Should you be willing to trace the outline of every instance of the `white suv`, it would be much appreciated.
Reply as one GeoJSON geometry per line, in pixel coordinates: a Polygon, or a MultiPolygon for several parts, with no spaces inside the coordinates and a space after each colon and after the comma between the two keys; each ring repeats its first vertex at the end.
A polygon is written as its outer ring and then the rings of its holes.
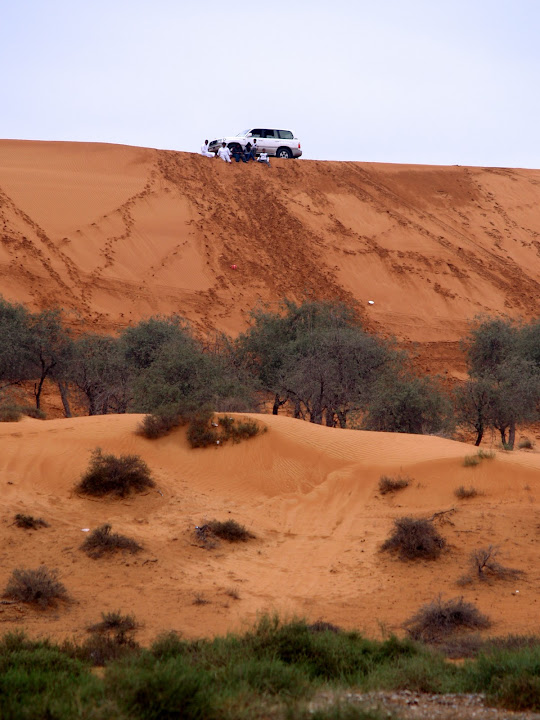
{"type": "Polygon", "coordinates": [[[224,141],[232,151],[236,145],[245,148],[248,141],[253,145],[253,139],[257,140],[256,145],[259,151],[265,150],[269,155],[281,158],[299,158],[302,154],[300,142],[291,130],[256,128],[246,130],[233,137],[225,137],[213,140],[209,144],[209,150],[216,153],[224,141]]]}

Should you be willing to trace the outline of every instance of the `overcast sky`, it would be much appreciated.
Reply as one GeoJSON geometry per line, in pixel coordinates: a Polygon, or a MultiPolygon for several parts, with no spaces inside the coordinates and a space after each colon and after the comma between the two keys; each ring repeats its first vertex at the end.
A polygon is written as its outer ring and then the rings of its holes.
{"type": "Polygon", "coordinates": [[[209,0],[2,0],[0,4],[0,66],[3,72],[0,99],[0,138],[109,142],[197,152],[203,140],[236,133],[248,127],[266,126],[292,129],[301,140],[305,158],[406,163],[477,165],[540,168],[540,0],[292,0],[255,3],[209,0]]]}

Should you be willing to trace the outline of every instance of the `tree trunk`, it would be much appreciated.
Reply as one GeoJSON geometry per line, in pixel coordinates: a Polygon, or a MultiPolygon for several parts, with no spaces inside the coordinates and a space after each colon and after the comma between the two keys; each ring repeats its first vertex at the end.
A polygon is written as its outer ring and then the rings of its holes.
{"type": "Polygon", "coordinates": [[[509,428],[509,433],[508,444],[511,450],[515,449],[514,448],[515,440],[516,428],[515,421],[511,421],[509,428]]]}
{"type": "Polygon", "coordinates": [[[475,426],[476,432],[477,430],[477,435],[475,443],[475,446],[479,446],[481,443],[483,436],[484,432],[484,428],[482,423],[477,423],[475,426]]]}
{"type": "Polygon", "coordinates": [[[274,400],[272,411],[273,416],[274,415],[278,415],[278,412],[279,408],[283,403],[280,399],[279,394],[276,393],[274,400]]]}
{"type": "Polygon", "coordinates": [[[60,381],[57,382],[64,410],[65,418],[72,418],[72,413],[70,408],[69,399],[69,389],[68,384],[60,381]]]}
{"type": "Polygon", "coordinates": [[[40,401],[43,384],[44,384],[45,376],[42,375],[39,382],[40,383],[34,384],[34,392],[36,404],[36,409],[39,410],[40,408],[40,401]]]}
{"type": "Polygon", "coordinates": [[[347,425],[347,411],[340,411],[342,412],[337,412],[337,415],[339,423],[340,428],[345,429],[347,425]]]}

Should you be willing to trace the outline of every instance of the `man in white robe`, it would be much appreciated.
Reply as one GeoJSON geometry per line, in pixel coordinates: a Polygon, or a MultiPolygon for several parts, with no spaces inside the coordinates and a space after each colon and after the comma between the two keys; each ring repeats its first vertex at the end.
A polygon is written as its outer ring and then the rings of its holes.
{"type": "Polygon", "coordinates": [[[224,161],[230,163],[231,163],[231,156],[229,148],[227,147],[225,142],[223,142],[221,147],[218,151],[217,155],[224,161]]]}
{"type": "Polygon", "coordinates": [[[208,140],[205,140],[203,145],[201,147],[201,155],[205,156],[206,157],[210,157],[214,158],[215,154],[214,153],[209,151],[208,148],[208,140]]]}

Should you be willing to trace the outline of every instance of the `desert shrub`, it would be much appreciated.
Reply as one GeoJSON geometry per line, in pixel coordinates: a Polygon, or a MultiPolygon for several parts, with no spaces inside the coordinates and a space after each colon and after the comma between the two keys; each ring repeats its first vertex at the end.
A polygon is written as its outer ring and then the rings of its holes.
{"type": "Polygon", "coordinates": [[[187,435],[188,441],[193,448],[206,447],[212,445],[222,445],[230,440],[235,443],[248,439],[266,431],[266,427],[262,428],[254,421],[250,419],[242,420],[228,416],[219,416],[216,422],[210,409],[200,412],[190,420],[187,435]]]}
{"type": "Polygon", "coordinates": [[[114,612],[102,613],[102,621],[88,627],[88,631],[92,633],[97,633],[103,635],[113,636],[119,644],[128,644],[133,634],[138,628],[138,624],[133,615],[124,615],[119,611],[112,611],[114,612]]]}
{"type": "Polygon", "coordinates": [[[410,478],[406,477],[399,476],[393,477],[384,475],[380,477],[378,486],[380,494],[385,494],[397,491],[406,487],[410,485],[410,478]]]}
{"type": "Polygon", "coordinates": [[[401,560],[428,559],[436,559],[440,554],[446,543],[443,537],[438,533],[431,520],[425,519],[415,519],[411,517],[404,517],[394,520],[394,530],[390,537],[384,542],[381,549],[385,551],[396,552],[401,560]]]}
{"type": "Polygon", "coordinates": [[[107,667],[105,677],[106,691],[112,695],[125,712],[127,717],[137,720],[178,720],[200,720],[221,716],[215,713],[212,704],[214,697],[213,688],[216,678],[201,667],[191,667],[185,659],[177,657],[162,662],[156,661],[150,664],[144,660],[130,659],[120,664],[114,664],[107,667]]]}
{"type": "Polygon", "coordinates": [[[94,559],[100,558],[105,554],[113,553],[120,550],[132,553],[136,553],[142,550],[142,546],[131,538],[120,534],[111,532],[111,525],[105,524],[91,532],[81,546],[81,549],[94,559]]]}
{"type": "Polygon", "coordinates": [[[495,459],[496,455],[495,451],[489,450],[488,451],[481,449],[479,449],[477,453],[478,458],[481,460],[487,459],[488,460],[495,459]]]}
{"type": "Polygon", "coordinates": [[[201,417],[194,417],[190,422],[187,432],[187,439],[192,448],[208,447],[209,445],[220,444],[220,434],[214,427],[209,425],[209,418],[201,417]]]}
{"type": "Polygon", "coordinates": [[[38,408],[31,406],[25,406],[21,408],[21,412],[25,415],[32,418],[43,420],[47,418],[45,412],[38,408]]]}
{"type": "Polygon", "coordinates": [[[532,440],[530,438],[526,437],[522,437],[519,442],[518,444],[518,448],[521,449],[532,449],[534,448],[534,444],[532,440]]]}
{"type": "Polygon", "coordinates": [[[308,691],[309,681],[305,671],[300,667],[287,664],[277,659],[253,659],[249,658],[236,664],[232,667],[228,680],[235,684],[245,684],[262,694],[277,695],[288,697],[300,697],[308,691]]]}
{"type": "Polygon", "coordinates": [[[489,619],[484,615],[471,603],[464,601],[462,597],[444,601],[440,596],[435,600],[421,607],[414,616],[404,624],[412,639],[430,643],[435,642],[459,630],[483,629],[489,627],[490,623],[489,619]]]}
{"type": "Polygon", "coordinates": [[[146,415],[137,428],[137,433],[149,439],[157,439],[166,436],[175,428],[182,424],[183,420],[178,414],[157,413],[146,415]]]}
{"type": "Polygon", "coordinates": [[[49,569],[43,565],[34,570],[27,570],[19,568],[14,570],[4,592],[4,597],[37,606],[43,609],[51,606],[55,606],[58,600],[68,600],[67,591],[63,584],[59,582],[57,571],[49,569]]]}
{"type": "Polygon", "coordinates": [[[123,615],[118,611],[102,613],[102,620],[86,629],[91,634],[82,644],[78,645],[65,641],[63,648],[66,653],[81,660],[87,661],[96,666],[103,666],[112,661],[116,661],[137,654],[140,648],[134,637],[139,626],[134,617],[130,615],[123,615]]]}
{"type": "Polygon", "coordinates": [[[197,592],[194,596],[193,603],[195,605],[205,605],[210,603],[210,602],[207,598],[206,599],[202,593],[197,592]]]}
{"type": "Polygon", "coordinates": [[[315,622],[307,625],[308,630],[312,632],[328,632],[339,633],[343,632],[342,628],[326,621],[319,620],[315,622]]]}
{"type": "Polygon", "coordinates": [[[155,486],[155,482],[152,480],[150,471],[147,465],[138,455],[126,455],[118,457],[111,454],[102,454],[101,448],[93,451],[89,467],[75,489],[80,493],[99,497],[108,494],[123,498],[133,492],[141,492],[155,486]]]}
{"type": "Polygon", "coordinates": [[[215,520],[211,520],[208,524],[213,534],[219,538],[231,542],[245,542],[250,539],[253,539],[255,536],[243,526],[238,523],[234,520],[221,521],[215,520]]]}
{"type": "Polygon", "coordinates": [[[17,422],[21,420],[23,414],[19,406],[11,403],[7,403],[0,406],[0,422],[17,422]]]}
{"type": "Polygon", "coordinates": [[[476,550],[471,554],[470,561],[476,576],[482,580],[488,580],[492,578],[503,579],[514,579],[524,574],[522,571],[516,569],[508,568],[500,564],[496,559],[499,549],[491,545],[486,548],[481,548],[476,550]]]}
{"type": "Polygon", "coordinates": [[[454,491],[454,495],[459,499],[468,499],[476,497],[480,494],[478,490],[472,486],[465,488],[462,484],[454,491]]]}
{"type": "Polygon", "coordinates": [[[235,443],[253,437],[262,432],[266,431],[266,426],[262,429],[256,422],[250,419],[241,420],[225,416],[218,417],[218,423],[222,430],[222,437],[223,441],[231,439],[235,443]]]}
{"type": "Polygon", "coordinates": [[[262,616],[254,627],[243,639],[246,654],[250,654],[259,659],[278,659],[284,663],[300,665],[307,673],[309,677],[346,682],[353,682],[360,677],[364,676],[378,663],[394,662],[398,657],[409,656],[417,652],[410,640],[402,641],[394,637],[382,643],[367,640],[355,632],[335,632],[331,629],[315,631],[303,620],[294,619],[285,623],[281,622],[277,616],[262,616]]]}
{"type": "Polygon", "coordinates": [[[34,518],[33,516],[17,513],[14,519],[14,523],[17,527],[25,529],[37,529],[41,527],[49,527],[49,524],[41,518],[34,518]]]}
{"type": "Polygon", "coordinates": [[[150,650],[153,656],[160,660],[165,660],[186,654],[188,643],[182,639],[178,633],[173,631],[172,631],[159,635],[151,645],[150,650]]]}
{"type": "Polygon", "coordinates": [[[516,711],[529,710],[536,711],[540,711],[540,679],[539,675],[528,672],[517,676],[515,675],[504,677],[498,685],[495,696],[499,704],[508,709],[516,711]]]}
{"type": "Polygon", "coordinates": [[[468,455],[464,457],[463,464],[466,467],[473,467],[479,465],[481,461],[481,459],[478,455],[468,455]]]}

